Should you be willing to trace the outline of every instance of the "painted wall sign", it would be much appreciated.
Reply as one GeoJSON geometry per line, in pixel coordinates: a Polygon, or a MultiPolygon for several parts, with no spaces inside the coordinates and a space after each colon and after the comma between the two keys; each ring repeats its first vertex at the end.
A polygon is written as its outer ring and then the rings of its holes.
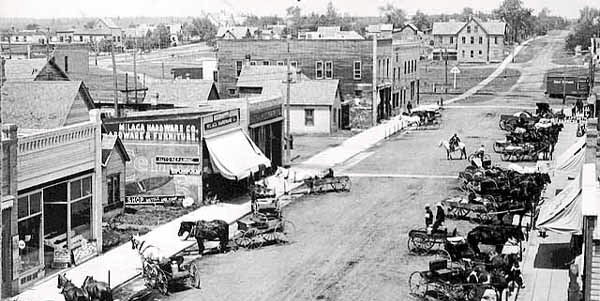
{"type": "Polygon", "coordinates": [[[197,165],[201,163],[200,157],[187,157],[165,156],[157,156],[156,155],[155,160],[157,164],[176,164],[193,165],[197,165]]]}
{"type": "Polygon", "coordinates": [[[212,121],[205,124],[204,125],[205,130],[210,130],[227,125],[237,123],[238,121],[238,117],[236,116],[230,116],[232,117],[227,117],[225,118],[212,121]]]}
{"type": "Polygon", "coordinates": [[[198,119],[192,119],[180,122],[175,121],[171,122],[140,122],[112,123],[108,122],[105,126],[110,134],[118,135],[123,140],[162,141],[193,142],[199,141],[198,119]]]}
{"type": "Polygon", "coordinates": [[[212,132],[216,132],[230,128],[237,127],[240,123],[240,113],[239,109],[235,109],[208,115],[202,117],[202,122],[203,128],[205,132],[204,135],[210,134],[212,132]]]}
{"type": "Polygon", "coordinates": [[[274,106],[276,107],[272,107],[254,112],[250,112],[250,118],[249,123],[250,125],[254,124],[279,117],[283,116],[282,115],[282,107],[280,106],[274,106]]]}
{"type": "Polygon", "coordinates": [[[153,196],[127,196],[125,201],[125,205],[155,205],[159,204],[179,202],[183,201],[184,197],[183,195],[157,195],[153,196]]]}
{"type": "Polygon", "coordinates": [[[94,256],[97,252],[97,247],[96,242],[89,242],[85,240],[82,240],[81,245],[81,246],[77,248],[73,251],[73,255],[74,265],[78,265],[84,261],[94,256]]]}
{"type": "Polygon", "coordinates": [[[202,173],[200,169],[183,169],[173,168],[171,169],[170,170],[170,175],[201,175],[202,173]]]}

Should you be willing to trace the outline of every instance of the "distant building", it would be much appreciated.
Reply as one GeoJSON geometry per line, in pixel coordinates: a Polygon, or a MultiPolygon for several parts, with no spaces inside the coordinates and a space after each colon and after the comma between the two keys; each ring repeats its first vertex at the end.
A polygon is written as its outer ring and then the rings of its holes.
{"type": "Polygon", "coordinates": [[[365,38],[354,31],[341,31],[341,28],[338,26],[330,26],[328,27],[318,27],[317,31],[309,32],[298,32],[298,39],[301,40],[360,40],[365,38]]]}
{"type": "Polygon", "coordinates": [[[367,37],[371,37],[372,39],[372,34],[376,33],[377,34],[377,38],[386,39],[391,39],[392,37],[393,28],[393,24],[371,24],[366,27],[366,33],[367,37]]]}
{"type": "Polygon", "coordinates": [[[449,60],[457,60],[460,62],[476,63],[495,62],[501,61],[504,57],[504,49],[506,26],[505,22],[493,21],[484,22],[476,18],[471,17],[467,22],[437,22],[433,24],[433,32],[434,46],[433,59],[443,59],[443,54],[447,51],[449,60]]]}
{"type": "MultiPolygon", "coordinates": [[[[362,38],[353,40],[334,40],[328,39],[283,41],[279,40],[217,40],[218,48],[217,57],[219,78],[217,83],[220,94],[234,97],[238,97],[237,82],[244,65],[272,65],[285,66],[288,55],[287,51],[289,42],[289,53],[291,66],[298,69],[309,78],[314,80],[339,79],[340,94],[342,99],[349,100],[357,98],[367,103],[371,102],[372,98],[373,41],[362,38]]],[[[377,69],[379,74],[377,82],[378,98],[378,119],[386,118],[392,115],[391,93],[393,48],[391,39],[380,39],[377,43],[377,69]]]]}
{"type": "Polygon", "coordinates": [[[215,84],[212,80],[204,80],[190,79],[188,80],[157,80],[148,83],[148,89],[144,102],[154,104],[171,104],[175,107],[197,107],[201,104],[207,103],[205,101],[220,99],[215,84]]]}
{"type": "Polygon", "coordinates": [[[43,58],[37,59],[14,59],[5,61],[5,70],[4,79],[11,81],[57,81],[55,80],[65,81],[69,80],[69,76],[56,64],[55,59],[47,60],[43,58]]]}
{"type": "Polygon", "coordinates": [[[56,30],[56,38],[54,39],[57,43],[96,44],[102,40],[111,41],[118,47],[122,47],[124,32],[122,28],[118,26],[111,20],[107,18],[100,18],[89,28],[65,28],[56,30]]]}
{"type": "Polygon", "coordinates": [[[237,26],[228,26],[226,27],[220,27],[217,32],[216,37],[218,39],[233,40],[246,39],[250,38],[251,39],[255,38],[259,27],[237,26]]]}

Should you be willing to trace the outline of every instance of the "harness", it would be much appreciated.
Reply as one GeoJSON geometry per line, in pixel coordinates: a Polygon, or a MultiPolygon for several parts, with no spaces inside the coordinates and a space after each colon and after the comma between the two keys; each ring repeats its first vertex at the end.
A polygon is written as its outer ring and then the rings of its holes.
{"type": "Polygon", "coordinates": [[[138,253],[143,257],[143,253],[149,248],[154,246],[149,244],[143,248],[143,246],[146,242],[145,240],[143,241],[141,241],[137,248],[138,249],[138,253]]]}

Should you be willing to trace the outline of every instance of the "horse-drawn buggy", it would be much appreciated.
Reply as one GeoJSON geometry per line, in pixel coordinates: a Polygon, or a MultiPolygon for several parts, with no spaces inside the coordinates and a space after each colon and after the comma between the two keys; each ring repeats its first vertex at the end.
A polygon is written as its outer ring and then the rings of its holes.
{"type": "Polygon", "coordinates": [[[533,125],[539,121],[539,117],[535,116],[528,112],[523,111],[510,115],[504,114],[500,116],[499,127],[503,130],[511,132],[517,128],[525,128],[533,125]]]}
{"type": "Polygon", "coordinates": [[[448,218],[463,219],[468,219],[473,222],[478,223],[490,223],[495,222],[497,213],[497,205],[494,201],[493,197],[489,195],[477,196],[472,200],[468,200],[467,198],[461,197],[450,198],[442,201],[443,206],[447,209],[448,218]]]}
{"type": "Polygon", "coordinates": [[[238,221],[238,233],[234,236],[234,241],[238,247],[249,248],[258,248],[268,244],[278,244],[288,242],[289,240],[288,236],[295,232],[295,225],[290,221],[283,218],[280,213],[270,214],[258,213],[254,213],[251,217],[238,221]]]}
{"type": "Polygon", "coordinates": [[[305,179],[304,183],[307,187],[309,189],[309,193],[341,192],[350,191],[351,185],[351,179],[347,176],[334,176],[333,169],[328,169],[325,175],[321,176],[316,176],[305,179]]]}
{"type": "Polygon", "coordinates": [[[410,252],[414,254],[426,254],[432,251],[435,246],[439,247],[443,246],[446,242],[448,238],[456,236],[456,230],[453,231],[453,233],[449,234],[446,229],[441,229],[437,230],[421,228],[417,228],[409,231],[407,243],[407,247],[410,252]]]}
{"type": "Polygon", "coordinates": [[[543,143],[524,143],[519,145],[511,145],[505,146],[501,154],[501,159],[504,161],[523,161],[527,160],[532,161],[536,161],[540,159],[545,159],[549,158],[550,149],[551,149],[550,145],[543,143]]]}
{"type": "Polygon", "coordinates": [[[429,105],[423,105],[425,106],[420,106],[416,108],[411,111],[410,116],[414,116],[419,117],[420,121],[419,122],[419,129],[439,129],[441,123],[439,119],[441,115],[439,106],[429,105]]]}
{"type": "Polygon", "coordinates": [[[200,288],[200,271],[198,263],[196,260],[198,258],[185,257],[180,255],[170,257],[168,262],[159,262],[151,260],[144,260],[142,275],[147,287],[156,289],[164,295],[168,294],[170,285],[176,282],[180,282],[187,281],[187,285],[194,288],[200,288]]]}

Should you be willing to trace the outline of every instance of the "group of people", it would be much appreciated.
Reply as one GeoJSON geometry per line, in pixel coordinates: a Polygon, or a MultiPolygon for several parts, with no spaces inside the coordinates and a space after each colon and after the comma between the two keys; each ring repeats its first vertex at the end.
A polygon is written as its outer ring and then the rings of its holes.
{"type": "Polygon", "coordinates": [[[435,221],[434,220],[434,216],[429,204],[425,205],[425,224],[427,231],[432,233],[445,230],[445,221],[446,215],[442,205],[439,202],[436,206],[436,210],[435,221]]]}

